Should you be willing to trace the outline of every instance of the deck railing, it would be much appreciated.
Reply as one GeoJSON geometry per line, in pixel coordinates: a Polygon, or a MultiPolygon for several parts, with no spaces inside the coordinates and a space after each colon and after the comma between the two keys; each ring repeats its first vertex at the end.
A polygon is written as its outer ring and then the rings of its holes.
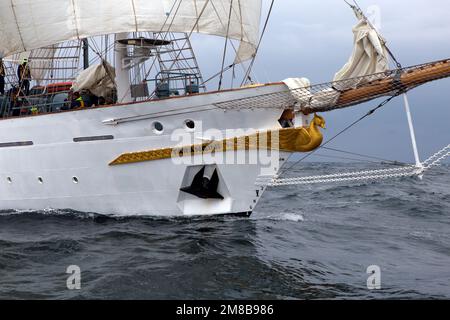
{"type": "Polygon", "coordinates": [[[71,102],[69,98],[69,91],[63,91],[52,93],[33,95],[27,96],[17,95],[17,92],[11,91],[0,97],[0,118],[4,118],[17,117],[29,115],[52,113],[70,109],[71,102]]]}

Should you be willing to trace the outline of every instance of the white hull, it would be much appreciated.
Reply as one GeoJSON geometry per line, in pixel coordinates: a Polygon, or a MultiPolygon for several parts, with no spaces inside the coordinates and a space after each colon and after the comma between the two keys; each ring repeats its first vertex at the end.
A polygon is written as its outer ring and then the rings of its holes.
{"type": "MultiPolygon", "coordinates": [[[[198,126],[201,122],[203,132],[213,128],[223,131],[227,129],[254,129],[259,130],[279,128],[280,110],[259,110],[225,111],[212,107],[213,103],[285,90],[284,85],[272,85],[262,87],[124,105],[22,118],[0,120],[0,210],[17,209],[21,210],[68,209],[112,215],[141,215],[170,216],[248,213],[254,209],[264,191],[255,186],[256,179],[262,172],[263,164],[217,164],[220,182],[218,191],[224,196],[225,200],[204,200],[180,191],[199,167],[185,164],[176,164],[170,159],[113,166],[108,164],[123,153],[157,149],[176,146],[179,142],[171,140],[174,130],[184,130],[186,136],[195,137],[195,143],[203,143],[201,133],[191,133],[183,127],[186,120],[194,120],[198,126]],[[74,138],[94,137],[113,136],[113,140],[74,142],[74,138]],[[154,132],[152,125],[156,120],[164,126],[164,133],[160,135],[154,132]],[[5,143],[33,142],[33,145],[16,146],[5,143]],[[107,120],[124,119],[114,126],[107,120]]],[[[282,164],[273,164],[272,174],[276,174],[282,164]]],[[[281,154],[280,158],[286,158],[288,154],[281,154]]],[[[237,151],[242,153],[258,151],[237,151]]]]}

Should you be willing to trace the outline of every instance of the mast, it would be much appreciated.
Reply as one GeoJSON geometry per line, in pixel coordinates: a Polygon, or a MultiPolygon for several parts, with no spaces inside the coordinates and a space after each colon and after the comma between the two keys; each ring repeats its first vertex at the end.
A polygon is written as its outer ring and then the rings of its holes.
{"type": "Polygon", "coordinates": [[[83,53],[83,67],[85,71],[88,67],[89,69],[89,43],[87,38],[83,38],[85,39],[82,39],[83,53]]]}
{"type": "Polygon", "coordinates": [[[128,39],[128,33],[119,33],[115,35],[115,60],[116,76],[117,94],[118,102],[121,103],[128,102],[132,101],[131,94],[129,69],[127,69],[123,62],[127,55],[127,46],[121,45],[118,41],[128,39]]]}

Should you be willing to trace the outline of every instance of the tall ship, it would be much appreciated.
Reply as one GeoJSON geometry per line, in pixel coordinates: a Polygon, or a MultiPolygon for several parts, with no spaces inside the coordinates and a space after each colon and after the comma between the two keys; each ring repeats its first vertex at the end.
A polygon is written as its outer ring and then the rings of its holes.
{"type": "Polygon", "coordinates": [[[353,6],[358,22],[354,29],[354,50],[349,60],[329,83],[314,85],[305,78],[291,78],[277,83],[259,84],[252,80],[252,68],[267,26],[273,2],[267,17],[262,17],[262,0],[39,0],[0,0],[0,51],[3,85],[0,92],[0,210],[27,210],[68,209],[120,216],[150,215],[155,216],[178,216],[238,214],[251,215],[269,185],[257,181],[276,179],[292,154],[313,152],[323,144],[322,130],[326,125],[326,112],[354,106],[383,96],[388,100],[426,83],[450,76],[450,59],[404,68],[397,64],[390,68],[391,55],[386,42],[357,7],[353,6]],[[205,79],[200,69],[191,41],[195,34],[223,37],[223,57],[215,76],[205,79]],[[226,87],[224,78],[238,68],[243,69],[244,79],[226,87]],[[219,84],[209,91],[211,80],[219,84]]]}

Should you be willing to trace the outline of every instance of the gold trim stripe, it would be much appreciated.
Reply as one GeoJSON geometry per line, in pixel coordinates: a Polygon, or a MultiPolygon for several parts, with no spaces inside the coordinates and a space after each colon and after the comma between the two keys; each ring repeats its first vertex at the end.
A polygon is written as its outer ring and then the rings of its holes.
{"type": "Polygon", "coordinates": [[[309,152],[314,150],[320,146],[323,140],[323,136],[317,126],[324,126],[324,120],[320,117],[316,117],[309,128],[290,128],[264,132],[260,132],[250,135],[228,139],[220,141],[203,143],[184,147],[166,148],[138,152],[124,153],[110,163],[111,166],[128,164],[167,159],[174,157],[194,156],[219,152],[226,152],[231,151],[265,149],[277,150],[285,152],[309,152]],[[274,139],[279,141],[279,143],[271,143],[274,139]]]}

